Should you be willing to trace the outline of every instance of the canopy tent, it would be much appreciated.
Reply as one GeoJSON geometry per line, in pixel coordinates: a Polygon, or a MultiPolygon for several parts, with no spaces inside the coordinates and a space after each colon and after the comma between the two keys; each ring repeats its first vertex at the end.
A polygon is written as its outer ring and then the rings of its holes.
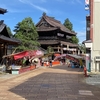
{"type": "Polygon", "coordinates": [[[25,57],[29,55],[29,52],[28,51],[24,51],[13,55],[14,59],[15,60],[25,57]]]}
{"type": "Polygon", "coordinates": [[[67,56],[68,56],[78,59],[83,59],[83,57],[78,55],[67,54],[67,56]]]}
{"type": "Polygon", "coordinates": [[[39,57],[44,55],[42,51],[36,50],[35,51],[33,50],[31,51],[25,51],[18,54],[15,54],[14,57],[15,60],[25,57],[30,57],[28,58],[35,57],[39,57]]]}
{"type": "Polygon", "coordinates": [[[65,55],[67,54],[61,54],[63,55],[59,55],[54,58],[54,60],[56,60],[60,59],[67,56],[65,55]]]}
{"type": "Polygon", "coordinates": [[[83,66],[83,61],[81,61],[85,59],[83,58],[85,57],[77,55],[67,54],[66,57],[73,61],[77,62],[81,65],[79,66],[83,66]]]}
{"type": "Polygon", "coordinates": [[[65,57],[66,58],[73,61],[78,62],[79,62],[80,59],[83,59],[83,57],[77,55],[67,54],[62,54],[62,55],[55,57],[54,61],[55,60],[57,60],[65,57]]]}
{"type": "Polygon", "coordinates": [[[28,51],[25,51],[17,53],[16,53],[9,55],[3,56],[3,59],[5,57],[9,57],[13,56],[14,58],[14,60],[20,59],[26,57],[30,57],[28,58],[35,57],[39,57],[44,55],[44,53],[42,51],[38,50],[32,50],[28,51]]]}

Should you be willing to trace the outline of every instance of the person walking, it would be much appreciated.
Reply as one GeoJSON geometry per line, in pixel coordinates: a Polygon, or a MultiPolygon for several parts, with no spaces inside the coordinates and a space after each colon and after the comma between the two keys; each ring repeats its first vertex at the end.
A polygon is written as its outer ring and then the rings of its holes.
{"type": "Polygon", "coordinates": [[[42,59],[41,64],[41,66],[44,66],[44,61],[42,59]]]}
{"type": "Polygon", "coordinates": [[[84,69],[84,73],[85,77],[88,77],[87,72],[87,70],[86,65],[83,65],[84,69]]]}
{"type": "Polygon", "coordinates": [[[52,60],[49,61],[49,66],[52,67],[52,60]]]}

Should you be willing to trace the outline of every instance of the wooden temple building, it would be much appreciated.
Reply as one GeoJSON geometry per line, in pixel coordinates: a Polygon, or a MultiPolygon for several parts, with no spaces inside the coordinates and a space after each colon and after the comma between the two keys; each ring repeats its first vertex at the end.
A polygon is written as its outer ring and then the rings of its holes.
{"type": "MultiPolygon", "coordinates": [[[[11,45],[17,45],[21,42],[15,39],[10,37],[9,33],[8,33],[6,25],[5,25],[3,20],[0,20],[0,63],[2,59],[2,56],[7,55],[8,46],[11,45]]],[[[0,14],[3,14],[7,12],[7,10],[2,8],[0,8],[0,14]]]]}
{"type": "Polygon", "coordinates": [[[38,40],[41,45],[42,48],[47,49],[48,46],[51,46],[53,48],[54,52],[63,54],[64,53],[77,54],[78,52],[78,45],[71,42],[71,38],[72,36],[76,36],[76,33],[72,31],[71,31],[65,27],[65,26],[61,24],[61,22],[52,17],[47,16],[45,13],[44,13],[40,20],[36,25],[37,31],[39,35],[39,40],[38,40]]]}

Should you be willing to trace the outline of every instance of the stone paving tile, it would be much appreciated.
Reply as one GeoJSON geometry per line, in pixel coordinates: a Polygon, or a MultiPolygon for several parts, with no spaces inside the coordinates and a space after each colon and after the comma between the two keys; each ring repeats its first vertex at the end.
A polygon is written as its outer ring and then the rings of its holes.
{"type": "Polygon", "coordinates": [[[50,68],[44,68],[46,69],[41,68],[34,71],[30,71],[30,72],[19,75],[16,75],[16,77],[12,77],[5,81],[0,81],[0,91],[3,91],[1,92],[0,93],[0,100],[100,100],[99,98],[100,98],[99,94],[100,88],[85,83],[81,80],[84,80],[83,72],[79,71],[81,70],[77,68],[68,68],[64,65],[62,66],[58,66],[50,68]]]}

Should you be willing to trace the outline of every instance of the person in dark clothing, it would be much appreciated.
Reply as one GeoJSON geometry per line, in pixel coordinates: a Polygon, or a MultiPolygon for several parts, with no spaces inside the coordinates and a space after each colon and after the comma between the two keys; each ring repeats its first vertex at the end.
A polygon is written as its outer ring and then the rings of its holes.
{"type": "Polygon", "coordinates": [[[49,61],[49,66],[52,67],[52,60],[49,61]]]}
{"type": "Polygon", "coordinates": [[[41,64],[42,67],[44,65],[44,61],[42,59],[41,64]]]}
{"type": "Polygon", "coordinates": [[[30,64],[29,59],[27,59],[25,63],[27,67],[29,64],[30,64]]]}

